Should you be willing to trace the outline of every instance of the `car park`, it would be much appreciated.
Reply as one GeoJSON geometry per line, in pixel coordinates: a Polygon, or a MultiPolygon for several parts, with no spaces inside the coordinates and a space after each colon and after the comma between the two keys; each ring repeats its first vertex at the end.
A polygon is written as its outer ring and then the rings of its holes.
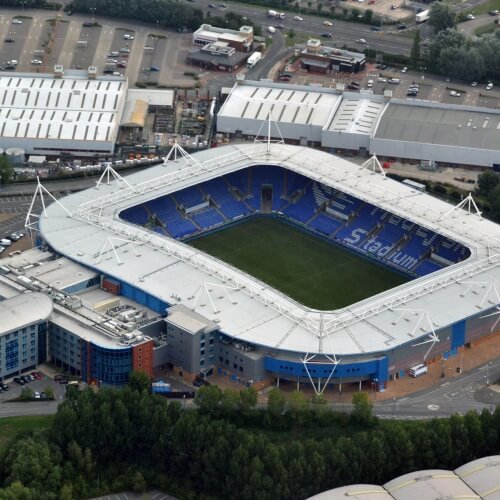
{"type": "Polygon", "coordinates": [[[303,18],[297,15],[292,18],[297,21],[303,21],[303,18]]]}
{"type": "Polygon", "coordinates": [[[490,82],[486,85],[486,88],[485,86],[486,90],[492,90],[493,88],[493,84],[494,83],[490,82]]]}

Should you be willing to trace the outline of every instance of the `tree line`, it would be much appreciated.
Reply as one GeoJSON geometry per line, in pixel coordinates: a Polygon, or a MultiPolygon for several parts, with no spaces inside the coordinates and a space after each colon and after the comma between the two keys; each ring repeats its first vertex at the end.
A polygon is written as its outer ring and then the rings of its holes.
{"type": "Polygon", "coordinates": [[[91,9],[95,9],[95,15],[101,15],[131,19],[155,24],[158,20],[160,26],[181,29],[188,29],[193,30],[198,28],[203,22],[203,12],[198,8],[192,6],[185,2],[174,0],[90,0],[73,0],[66,9],[79,12],[91,14],[91,9]]]}
{"type": "Polygon", "coordinates": [[[19,436],[6,450],[0,460],[1,499],[31,500],[83,498],[129,489],[141,492],[152,486],[183,498],[291,499],[304,498],[328,489],[351,483],[381,483],[413,470],[432,468],[452,469],[475,458],[498,453],[500,448],[500,410],[420,422],[380,421],[372,416],[370,405],[364,393],[357,394],[352,415],[334,413],[320,397],[308,402],[302,393],[295,392],[286,397],[276,389],[271,390],[267,409],[254,409],[257,399],[254,389],[246,389],[240,393],[211,387],[201,388],[196,398],[197,410],[183,410],[182,405],[148,393],[144,387],[134,382],[123,390],[103,389],[99,391],[68,389],[67,398],[60,406],[49,431],[19,436]]]}
{"type": "Polygon", "coordinates": [[[456,29],[457,17],[450,3],[444,1],[431,3],[429,22],[435,34],[430,38],[425,54],[421,54],[420,47],[420,32],[417,28],[411,55],[411,63],[414,68],[424,67],[432,72],[468,82],[480,81],[486,78],[493,79],[500,79],[500,30],[490,34],[485,34],[480,37],[468,38],[456,29]]]}

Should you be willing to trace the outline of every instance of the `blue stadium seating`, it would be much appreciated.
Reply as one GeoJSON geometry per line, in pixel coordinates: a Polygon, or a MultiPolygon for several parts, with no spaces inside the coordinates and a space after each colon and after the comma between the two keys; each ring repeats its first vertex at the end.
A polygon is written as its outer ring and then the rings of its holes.
{"type": "Polygon", "coordinates": [[[177,192],[173,195],[178,204],[182,205],[186,208],[192,207],[200,204],[204,202],[203,196],[201,191],[198,186],[193,186],[177,192]]]}
{"type": "Polygon", "coordinates": [[[137,225],[143,225],[147,223],[149,218],[149,215],[145,207],[140,205],[141,206],[133,207],[129,208],[120,213],[121,218],[130,222],[137,225]]]}
{"type": "Polygon", "coordinates": [[[423,260],[415,269],[415,273],[419,276],[424,276],[440,269],[444,267],[434,261],[430,260],[423,260]]]}
{"type": "Polygon", "coordinates": [[[292,221],[308,225],[311,230],[329,237],[336,242],[378,259],[389,265],[417,276],[423,276],[442,268],[446,264],[438,262],[440,257],[451,262],[459,262],[468,256],[469,252],[464,246],[432,231],[335,189],[310,180],[306,177],[276,166],[263,166],[244,169],[206,182],[199,186],[194,186],[123,211],[120,216],[131,223],[144,225],[149,220],[148,212],[156,217],[164,224],[153,229],[161,235],[167,231],[173,238],[183,238],[220,225],[228,221],[250,215],[261,209],[262,186],[272,185],[272,210],[283,214],[292,221]],[[189,208],[200,204],[209,199],[219,208],[209,207],[191,214],[187,217],[178,210],[177,203],[189,208]],[[245,197],[245,201],[236,199],[235,188],[245,197]],[[335,213],[324,212],[331,208],[335,213]]]}
{"type": "Polygon", "coordinates": [[[202,229],[207,229],[214,226],[222,224],[224,220],[215,208],[208,208],[208,209],[192,214],[191,217],[202,229]]]}
{"type": "Polygon", "coordinates": [[[342,224],[341,222],[323,213],[319,213],[309,224],[309,226],[318,231],[326,235],[330,235],[339,228],[342,224]]]}

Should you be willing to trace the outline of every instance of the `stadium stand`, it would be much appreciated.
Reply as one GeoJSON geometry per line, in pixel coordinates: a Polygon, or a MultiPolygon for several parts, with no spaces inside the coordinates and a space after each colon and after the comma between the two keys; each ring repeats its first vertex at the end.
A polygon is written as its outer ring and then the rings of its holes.
{"type": "Polygon", "coordinates": [[[412,276],[424,276],[468,257],[468,250],[462,245],[423,227],[328,186],[312,181],[306,177],[279,167],[256,166],[234,172],[199,185],[190,187],[175,193],[123,211],[120,217],[134,224],[146,224],[152,215],[160,223],[154,230],[161,234],[166,232],[175,238],[183,239],[231,221],[252,215],[267,207],[266,211],[281,215],[336,243],[371,257],[412,276]]]}

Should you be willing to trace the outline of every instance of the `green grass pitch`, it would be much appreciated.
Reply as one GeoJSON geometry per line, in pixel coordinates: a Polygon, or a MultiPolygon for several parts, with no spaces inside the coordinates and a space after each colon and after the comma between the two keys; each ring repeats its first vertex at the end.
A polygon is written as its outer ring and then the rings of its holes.
{"type": "Polygon", "coordinates": [[[190,245],[216,257],[256,277],[306,306],[321,310],[331,310],[341,308],[406,282],[409,280],[397,273],[293,227],[274,218],[261,217],[249,220],[208,235],[191,240],[190,245]]]}

